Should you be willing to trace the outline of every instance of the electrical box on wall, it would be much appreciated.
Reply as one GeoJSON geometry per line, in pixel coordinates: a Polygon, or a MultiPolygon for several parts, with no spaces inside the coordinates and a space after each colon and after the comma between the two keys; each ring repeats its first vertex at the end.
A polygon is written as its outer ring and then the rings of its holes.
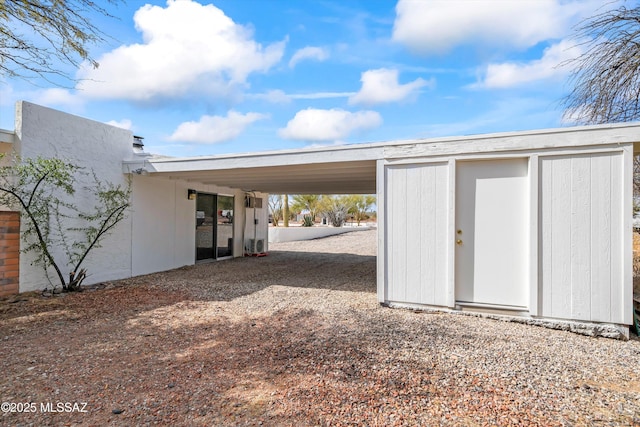
{"type": "Polygon", "coordinates": [[[248,208],[256,208],[261,209],[262,207],[262,203],[263,199],[250,196],[245,196],[245,207],[248,208]]]}

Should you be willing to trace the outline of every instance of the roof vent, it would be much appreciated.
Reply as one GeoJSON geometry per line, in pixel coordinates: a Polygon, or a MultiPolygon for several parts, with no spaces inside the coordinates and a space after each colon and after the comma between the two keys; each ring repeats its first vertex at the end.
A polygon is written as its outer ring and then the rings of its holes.
{"type": "Polygon", "coordinates": [[[133,147],[140,150],[143,150],[144,145],[143,141],[144,137],[134,135],[133,138],[133,147]]]}

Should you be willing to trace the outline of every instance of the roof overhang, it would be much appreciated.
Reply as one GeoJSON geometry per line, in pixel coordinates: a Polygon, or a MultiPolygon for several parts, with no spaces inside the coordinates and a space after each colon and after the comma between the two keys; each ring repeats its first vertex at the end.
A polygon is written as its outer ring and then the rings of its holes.
{"type": "Polygon", "coordinates": [[[188,158],[156,158],[152,157],[123,162],[123,172],[131,172],[139,168],[154,176],[242,189],[248,191],[256,191],[274,194],[376,194],[376,160],[382,157],[382,146],[375,144],[355,145],[228,155],[194,157],[188,158]]]}
{"type": "Polygon", "coordinates": [[[417,158],[447,159],[452,157],[485,156],[498,153],[549,152],[565,149],[575,150],[595,146],[610,146],[633,143],[635,152],[639,147],[640,123],[612,124],[466,136],[360,144],[265,152],[181,158],[161,158],[150,156],[142,156],[123,162],[123,172],[145,171],[154,176],[275,194],[376,194],[376,180],[377,160],[410,162],[417,158]]]}
{"type": "Polygon", "coordinates": [[[1,129],[0,130],[0,143],[12,144],[15,140],[15,133],[12,131],[1,129]]]}

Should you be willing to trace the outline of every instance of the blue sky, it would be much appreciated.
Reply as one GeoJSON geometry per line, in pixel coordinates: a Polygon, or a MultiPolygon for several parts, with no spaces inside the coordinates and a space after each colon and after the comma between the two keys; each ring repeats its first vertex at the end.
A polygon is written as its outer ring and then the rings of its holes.
{"type": "Polygon", "coordinates": [[[567,69],[557,65],[581,52],[572,36],[573,26],[602,8],[603,1],[519,0],[453,0],[345,1],[225,0],[215,1],[171,0],[143,2],[132,1],[109,9],[118,20],[95,16],[97,24],[114,39],[92,48],[92,55],[100,64],[100,68],[62,69],[79,81],[61,88],[42,81],[0,80],[0,129],[14,129],[14,102],[24,100],[132,130],[145,138],[145,151],[172,156],[187,156],[298,148],[314,145],[327,145],[448,136],[569,126],[562,118],[561,98],[567,91],[567,69]]]}

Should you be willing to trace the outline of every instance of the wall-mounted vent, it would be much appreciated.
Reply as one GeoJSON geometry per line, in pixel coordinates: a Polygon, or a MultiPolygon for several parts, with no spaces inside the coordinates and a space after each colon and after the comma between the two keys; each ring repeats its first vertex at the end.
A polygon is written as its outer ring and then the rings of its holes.
{"type": "Polygon", "coordinates": [[[245,207],[248,208],[256,208],[261,209],[263,205],[263,199],[250,196],[246,196],[245,199],[245,207]]]}

